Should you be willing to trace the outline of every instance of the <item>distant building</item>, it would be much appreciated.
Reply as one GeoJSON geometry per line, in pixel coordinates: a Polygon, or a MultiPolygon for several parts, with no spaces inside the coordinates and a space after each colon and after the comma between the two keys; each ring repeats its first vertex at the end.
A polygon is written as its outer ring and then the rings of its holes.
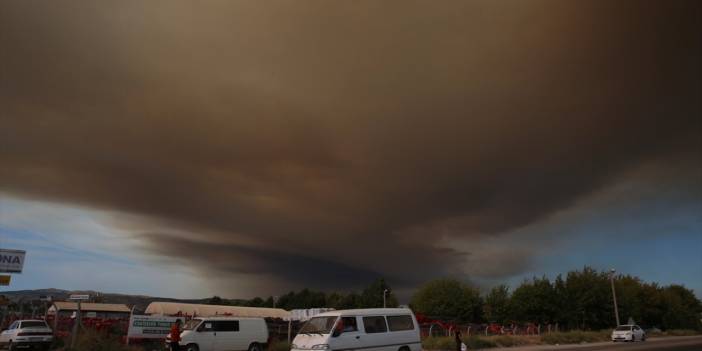
{"type": "MultiPolygon", "coordinates": [[[[83,318],[119,319],[128,319],[131,311],[125,304],[88,303],[81,303],[81,314],[83,318]]],[[[53,302],[47,312],[47,316],[55,317],[57,314],[59,318],[71,318],[77,309],[77,303],[73,302],[53,302]]]]}

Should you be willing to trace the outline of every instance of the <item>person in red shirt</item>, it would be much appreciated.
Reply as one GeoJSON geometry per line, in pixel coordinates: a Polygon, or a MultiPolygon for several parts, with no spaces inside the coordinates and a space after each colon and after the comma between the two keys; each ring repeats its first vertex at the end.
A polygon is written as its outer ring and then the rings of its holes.
{"type": "Polygon", "coordinates": [[[180,351],[180,347],[179,343],[181,340],[180,333],[181,335],[181,320],[177,319],[175,323],[171,326],[170,335],[170,343],[171,351],[180,351]]]}

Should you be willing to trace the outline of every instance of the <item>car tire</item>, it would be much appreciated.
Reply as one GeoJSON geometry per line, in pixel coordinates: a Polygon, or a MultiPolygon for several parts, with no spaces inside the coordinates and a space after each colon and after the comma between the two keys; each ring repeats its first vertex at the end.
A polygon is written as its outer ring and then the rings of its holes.
{"type": "Polygon", "coordinates": [[[261,346],[257,343],[253,343],[249,346],[248,351],[262,351],[262,350],[261,346]]]}
{"type": "Polygon", "coordinates": [[[197,344],[191,344],[193,343],[186,345],[185,351],[199,351],[199,348],[197,344]]]}
{"type": "Polygon", "coordinates": [[[14,348],[12,341],[10,340],[7,346],[7,350],[9,351],[13,351],[15,350],[15,346],[14,348]]]}
{"type": "Polygon", "coordinates": [[[401,346],[403,347],[400,347],[398,351],[410,351],[409,347],[405,346],[401,346]]]}

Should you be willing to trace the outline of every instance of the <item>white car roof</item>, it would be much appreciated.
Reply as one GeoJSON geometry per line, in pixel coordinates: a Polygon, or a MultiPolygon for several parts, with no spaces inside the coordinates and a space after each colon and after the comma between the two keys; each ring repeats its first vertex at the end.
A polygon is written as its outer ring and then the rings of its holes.
{"type": "Polygon", "coordinates": [[[325,312],[314,316],[315,317],[334,316],[338,316],[342,315],[347,316],[353,316],[376,315],[393,315],[408,314],[412,314],[411,310],[407,308],[374,308],[372,309],[360,309],[338,310],[325,312]]]}
{"type": "Polygon", "coordinates": [[[220,321],[239,320],[264,320],[263,318],[255,317],[246,317],[224,316],[216,316],[207,317],[204,316],[200,317],[195,317],[192,319],[198,319],[210,321],[220,321]]]}

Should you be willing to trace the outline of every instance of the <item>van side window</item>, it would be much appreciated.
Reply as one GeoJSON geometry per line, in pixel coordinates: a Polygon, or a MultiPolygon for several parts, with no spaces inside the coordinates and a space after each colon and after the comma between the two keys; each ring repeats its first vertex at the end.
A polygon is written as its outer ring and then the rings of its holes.
{"type": "Polygon", "coordinates": [[[239,331],[239,321],[214,321],[214,331],[225,332],[234,332],[239,331]]]}
{"type": "Polygon", "coordinates": [[[358,331],[356,317],[341,317],[340,321],[341,331],[345,333],[348,332],[353,332],[358,331]]]}
{"type": "Polygon", "coordinates": [[[212,321],[203,321],[205,322],[201,323],[198,329],[198,331],[212,331],[214,330],[212,321]]]}
{"type": "Polygon", "coordinates": [[[400,315],[398,316],[387,316],[387,320],[390,331],[398,331],[413,330],[414,328],[412,317],[408,315],[400,315]]]}
{"type": "Polygon", "coordinates": [[[387,328],[386,324],[385,317],[381,316],[372,316],[370,317],[363,317],[363,321],[364,327],[366,333],[380,333],[387,332],[387,328]]]}

